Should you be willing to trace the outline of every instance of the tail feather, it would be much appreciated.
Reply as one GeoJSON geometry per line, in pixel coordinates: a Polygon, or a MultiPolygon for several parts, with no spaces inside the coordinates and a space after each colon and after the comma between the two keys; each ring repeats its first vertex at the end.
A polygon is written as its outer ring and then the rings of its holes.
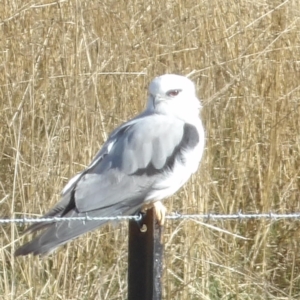
{"type": "MultiPolygon", "coordinates": [[[[60,246],[70,241],[87,232],[92,231],[108,222],[107,220],[88,220],[84,222],[82,221],[73,220],[71,221],[65,221],[54,223],[38,223],[31,226],[31,231],[42,229],[48,227],[39,235],[29,242],[17,249],[15,253],[15,256],[27,255],[31,253],[35,255],[46,255],[50,253],[60,246]]],[[[138,210],[138,207],[118,207],[112,206],[104,209],[92,211],[88,213],[89,217],[100,217],[124,215],[130,215],[134,213],[138,210]]],[[[73,210],[63,216],[66,217],[84,217],[85,213],[79,213],[73,210]]]]}
{"type": "MultiPolygon", "coordinates": [[[[44,215],[41,217],[43,218],[60,217],[74,208],[73,202],[74,204],[73,196],[71,192],[65,194],[61,200],[49,211],[44,215]],[[70,206],[70,210],[65,210],[70,206]],[[72,203],[72,206],[69,204],[72,203]]],[[[35,223],[27,228],[24,233],[25,234],[30,233],[44,229],[56,222],[37,222],[39,223],[35,223]]]]}

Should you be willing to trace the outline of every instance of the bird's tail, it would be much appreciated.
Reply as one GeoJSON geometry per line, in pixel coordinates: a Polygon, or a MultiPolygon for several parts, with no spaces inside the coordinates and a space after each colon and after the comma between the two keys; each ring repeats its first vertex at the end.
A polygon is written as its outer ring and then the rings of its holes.
{"type": "MultiPolygon", "coordinates": [[[[83,221],[78,220],[64,221],[53,223],[37,223],[40,225],[32,226],[30,231],[34,231],[42,229],[46,229],[42,233],[29,242],[25,244],[16,250],[15,256],[27,255],[31,253],[35,255],[46,255],[50,253],[60,246],[70,241],[87,232],[92,231],[108,222],[108,220],[88,220],[83,221]]],[[[130,215],[135,213],[140,208],[136,207],[126,208],[113,206],[111,207],[107,207],[102,209],[89,212],[88,215],[90,218],[97,217],[111,217],[123,215],[130,215]]],[[[73,210],[63,216],[66,217],[85,217],[86,213],[78,213],[73,210]]]]}

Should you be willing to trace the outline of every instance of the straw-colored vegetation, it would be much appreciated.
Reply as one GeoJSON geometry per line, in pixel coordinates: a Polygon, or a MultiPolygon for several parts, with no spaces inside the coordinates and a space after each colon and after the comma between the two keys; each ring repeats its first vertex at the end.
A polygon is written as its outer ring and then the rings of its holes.
{"type": "MultiPolygon", "coordinates": [[[[298,0],[246,1],[223,0],[133,1],[95,1],[5,0],[0,3],[0,217],[17,217],[25,214],[39,216],[58,201],[61,190],[69,177],[86,166],[113,128],[143,109],[146,97],[146,87],[153,77],[163,73],[191,74],[191,78],[197,83],[198,94],[203,100],[204,107],[202,115],[207,133],[207,146],[201,169],[183,189],[165,203],[170,211],[189,213],[275,212],[282,213],[300,211],[299,195],[300,181],[300,8],[298,0]]],[[[193,300],[202,299],[300,299],[300,228],[298,220],[215,221],[210,220],[209,224],[245,238],[241,238],[193,220],[167,222],[164,235],[165,253],[163,286],[164,299],[193,300]]],[[[36,257],[14,258],[13,253],[23,240],[21,236],[24,228],[16,225],[5,225],[0,227],[0,299],[127,299],[127,223],[123,222],[93,232],[61,248],[54,254],[44,259],[36,257]]]]}

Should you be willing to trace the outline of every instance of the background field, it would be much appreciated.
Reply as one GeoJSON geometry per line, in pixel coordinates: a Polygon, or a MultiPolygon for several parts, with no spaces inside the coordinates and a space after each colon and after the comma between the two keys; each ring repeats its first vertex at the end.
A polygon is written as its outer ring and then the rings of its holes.
{"type": "MultiPolygon", "coordinates": [[[[147,93],[146,88],[151,78],[163,73],[188,74],[197,83],[198,93],[204,104],[202,115],[207,133],[207,146],[201,169],[183,189],[165,203],[169,210],[184,213],[235,213],[240,210],[244,212],[299,212],[300,163],[300,5],[298,0],[246,1],[225,0],[129,1],[105,1],[1,0],[0,5],[0,217],[19,216],[25,214],[39,216],[59,199],[60,192],[69,177],[86,166],[113,128],[143,109],[147,93]]],[[[181,300],[212,299],[300,299],[300,221],[210,221],[209,224],[243,237],[247,240],[211,228],[192,220],[180,221],[168,221],[165,228],[164,299],[181,300]]],[[[13,252],[20,243],[24,228],[16,225],[0,226],[0,299],[127,299],[127,223],[123,222],[87,235],[62,248],[56,253],[44,259],[33,257],[14,259],[13,252]]]]}

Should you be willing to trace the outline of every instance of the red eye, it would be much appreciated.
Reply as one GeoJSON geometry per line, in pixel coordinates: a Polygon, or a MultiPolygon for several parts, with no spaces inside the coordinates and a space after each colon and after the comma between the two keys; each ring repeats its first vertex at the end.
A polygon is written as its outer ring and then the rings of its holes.
{"type": "Polygon", "coordinates": [[[182,90],[171,90],[167,92],[167,94],[168,96],[173,97],[177,96],[180,92],[182,90]]]}

